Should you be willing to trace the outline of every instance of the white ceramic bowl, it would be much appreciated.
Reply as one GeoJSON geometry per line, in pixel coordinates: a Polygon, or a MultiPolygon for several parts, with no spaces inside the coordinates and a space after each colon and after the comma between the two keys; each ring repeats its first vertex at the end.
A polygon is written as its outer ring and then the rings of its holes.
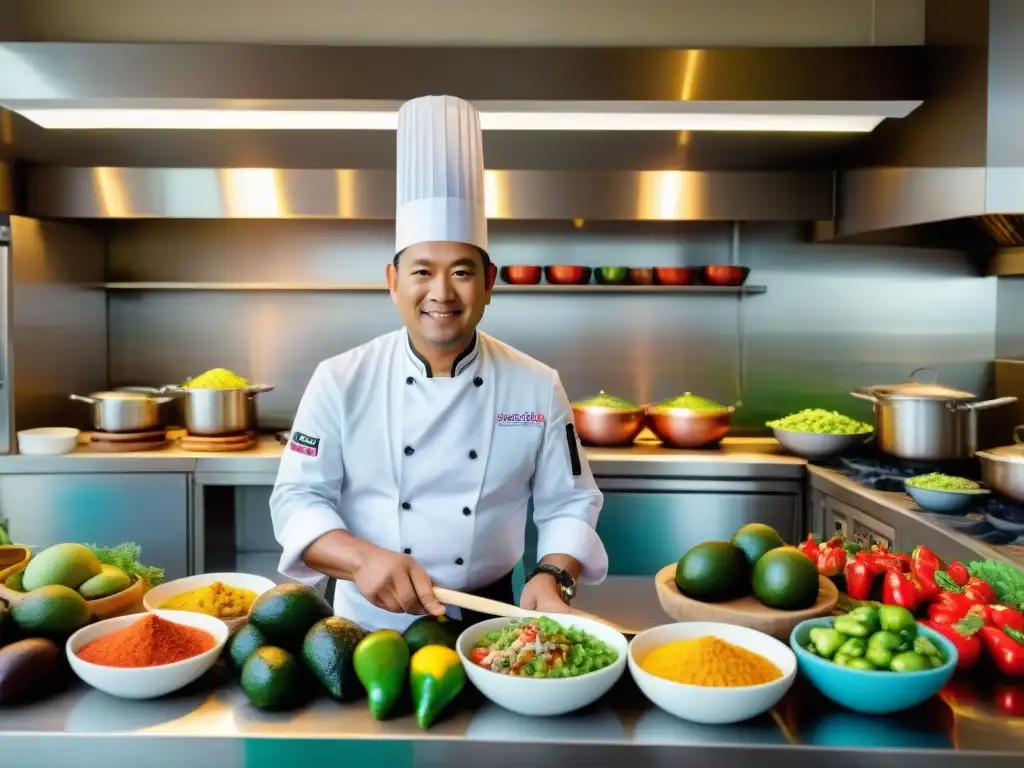
{"type": "Polygon", "coordinates": [[[590,705],[606,693],[621,677],[625,669],[628,644],[624,636],[603,624],[570,614],[558,614],[549,617],[564,627],[572,626],[585,632],[608,645],[618,653],[617,661],[607,667],[573,678],[541,679],[503,675],[480,667],[469,660],[472,648],[483,635],[514,623],[520,619],[496,618],[482,621],[465,629],[457,639],[457,651],[470,681],[484,696],[494,703],[516,713],[533,716],[550,716],[566,714],[590,705]]]}
{"type": "Polygon", "coordinates": [[[132,699],[147,699],[159,697],[176,691],[195,681],[211,668],[217,660],[228,638],[229,630],[225,623],[213,617],[191,612],[163,611],[159,616],[170,621],[204,630],[214,637],[214,646],[204,653],[182,661],[153,667],[135,668],[110,667],[86,662],[77,656],[78,651],[90,642],[116,631],[123,629],[149,615],[142,613],[112,618],[89,625],[75,632],[67,641],[66,652],[71,668],[80,679],[95,688],[117,697],[132,699]]]}
{"type": "MultiPolygon", "coordinates": [[[[250,590],[258,597],[275,586],[275,582],[258,575],[242,573],[212,573],[191,576],[164,583],[148,591],[144,597],[143,604],[146,610],[160,614],[167,613],[159,607],[168,600],[183,593],[206,586],[218,581],[233,587],[250,590]]],[[[247,622],[247,616],[222,620],[230,629],[247,622]]]]}
{"type": "Polygon", "coordinates": [[[66,427],[44,427],[32,429],[17,431],[19,453],[26,455],[64,455],[74,452],[77,446],[80,430],[66,427]]]}
{"type": "Polygon", "coordinates": [[[640,689],[651,702],[672,715],[688,721],[705,724],[730,724],[750,719],[766,712],[786,694],[796,678],[797,664],[795,655],[787,645],[760,631],[734,625],[714,622],[681,622],[652,628],[635,636],[629,645],[628,664],[632,676],[640,689]],[[640,662],[653,650],[667,643],[710,635],[763,656],[777,666],[783,675],[777,680],[760,685],[741,687],[708,687],[676,683],[650,674],[640,668],[640,662]]]}

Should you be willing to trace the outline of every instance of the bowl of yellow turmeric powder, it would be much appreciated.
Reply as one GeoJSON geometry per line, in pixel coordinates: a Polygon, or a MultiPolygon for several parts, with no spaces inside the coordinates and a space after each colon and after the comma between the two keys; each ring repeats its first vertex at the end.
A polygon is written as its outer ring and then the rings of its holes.
{"type": "Polygon", "coordinates": [[[744,721],[762,714],[770,709],[788,692],[796,677],[797,661],[794,653],[787,645],[760,631],[734,625],[714,622],[679,622],[646,630],[633,638],[628,649],[628,667],[638,687],[653,704],[678,718],[702,724],[729,724],[744,721]]]}
{"type": "Polygon", "coordinates": [[[201,613],[221,619],[232,629],[246,621],[253,602],[261,595],[275,586],[275,582],[259,575],[240,573],[212,573],[191,576],[162,584],[146,593],[143,603],[147,611],[158,613],[169,610],[201,613]]]}

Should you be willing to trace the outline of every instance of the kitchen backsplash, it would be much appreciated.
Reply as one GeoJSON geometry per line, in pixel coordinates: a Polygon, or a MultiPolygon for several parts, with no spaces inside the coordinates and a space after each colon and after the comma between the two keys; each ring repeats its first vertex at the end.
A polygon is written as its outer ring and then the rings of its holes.
{"type": "MultiPolygon", "coordinates": [[[[645,403],[690,390],[726,402],[742,401],[736,425],[760,430],[766,419],[805,407],[834,408],[869,419],[870,406],[847,395],[857,385],[903,381],[915,367],[932,366],[946,383],[982,394],[990,391],[996,344],[997,280],[977,276],[967,256],[956,251],[811,244],[801,239],[795,226],[742,225],[738,261],[752,267],[748,283],[767,286],[767,294],[750,296],[663,294],[543,294],[495,293],[481,329],[557,368],[571,399],[602,390],[645,403]]],[[[224,366],[276,388],[259,400],[264,427],[287,427],[315,363],[398,327],[397,314],[386,292],[163,292],[109,291],[109,375],[113,385],[173,383],[214,366],[224,366]]],[[[393,250],[392,222],[298,221],[139,221],[108,224],[108,280],[381,283],[393,250]]],[[[647,266],[729,263],[732,234],[729,223],[590,225],[491,222],[490,253],[498,265],[521,263],[647,266]]]]}

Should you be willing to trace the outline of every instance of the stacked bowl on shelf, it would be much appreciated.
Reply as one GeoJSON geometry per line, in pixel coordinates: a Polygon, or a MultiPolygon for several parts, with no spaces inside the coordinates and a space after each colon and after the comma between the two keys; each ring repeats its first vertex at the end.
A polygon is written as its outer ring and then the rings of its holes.
{"type": "Polygon", "coordinates": [[[729,265],[707,265],[699,267],[664,266],[635,268],[623,266],[599,267],[595,268],[578,265],[510,265],[499,268],[499,276],[504,283],[512,285],[539,285],[542,278],[550,285],[588,285],[592,278],[598,285],[644,285],[683,286],[702,285],[712,287],[738,287],[744,284],[750,272],[750,267],[729,265]]]}

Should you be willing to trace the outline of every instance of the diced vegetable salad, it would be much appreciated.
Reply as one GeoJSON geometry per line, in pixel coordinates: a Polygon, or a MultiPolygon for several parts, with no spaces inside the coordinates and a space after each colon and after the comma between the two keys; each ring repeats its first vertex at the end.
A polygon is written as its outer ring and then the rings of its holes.
{"type": "Polygon", "coordinates": [[[524,619],[499,630],[491,632],[481,638],[471,652],[471,662],[500,674],[540,678],[562,678],[579,676],[612,665],[618,658],[618,653],[600,640],[575,627],[565,627],[546,617],[524,619]]]}

